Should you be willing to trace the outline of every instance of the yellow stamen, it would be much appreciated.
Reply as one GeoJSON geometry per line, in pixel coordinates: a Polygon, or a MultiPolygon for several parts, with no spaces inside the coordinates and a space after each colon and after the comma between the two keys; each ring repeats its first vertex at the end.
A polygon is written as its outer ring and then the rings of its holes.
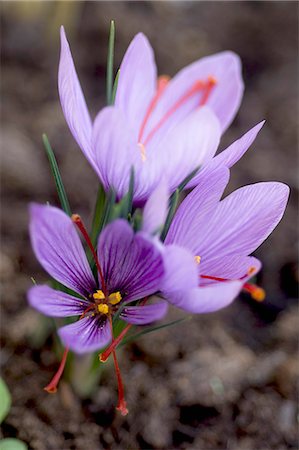
{"type": "Polygon", "coordinates": [[[101,300],[105,299],[105,295],[102,290],[98,290],[93,294],[93,298],[96,300],[101,300]]]}
{"type": "Polygon", "coordinates": [[[194,258],[195,261],[198,265],[200,263],[201,259],[202,258],[198,255],[197,254],[194,258]]]}
{"type": "Polygon", "coordinates": [[[113,305],[115,305],[119,303],[122,299],[122,297],[119,291],[114,293],[113,293],[109,295],[108,299],[110,304],[113,305]]]}
{"type": "Polygon", "coordinates": [[[144,145],[144,143],[143,145],[140,141],[138,144],[138,145],[140,149],[141,154],[141,158],[143,162],[145,162],[147,158],[146,157],[146,149],[144,145]]]}
{"type": "Polygon", "coordinates": [[[97,307],[99,312],[103,314],[106,314],[107,315],[109,311],[109,308],[107,304],[99,304],[97,307]]]}

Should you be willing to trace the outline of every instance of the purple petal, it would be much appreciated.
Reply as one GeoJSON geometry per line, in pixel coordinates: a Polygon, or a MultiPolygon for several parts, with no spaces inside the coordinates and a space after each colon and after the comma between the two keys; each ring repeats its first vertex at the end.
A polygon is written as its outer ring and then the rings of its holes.
{"type": "Polygon", "coordinates": [[[248,255],[261,245],[274,229],[282,218],[287,202],[289,194],[289,187],[282,183],[274,182],[264,182],[243,187],[234,192],[220,202],[212,218],[200,235],[198,242],[197,252],[201,256],[203,261],[227,255],[238,254],[248,255]]]}
{"type": "Polygon", "coordinates": [[[121,197],[127,193],[129,186],[130,175],[132,167],[134,167],[135,173],[135,180],[134,199],[137,200],[147,196],[153,189],[161,175],[161,172],[152,171],[152,176],[148,169],[148,161],[143,161],[140,147],[138,147],[136,138],[132,130],[129,126],[124,113],[119,109],[115,107],[105,107],[98,115],[95,121],[92,140],[94,149],[97,172],[104,184],[106,188],[112,187],[116,190],[117,194],[121,197]]]}
{"type": "Polygon", "coordinates": [[[143,325],[162,319],[165,315],[168,309],[168,304],[164,301],[160,301],[157,303],[141,306],[142,305],[134,306],[126,306],[122,311],[120,317],[127,322],[136,325],[143,325]]]}
{"type": "Polygon", "coordinates": [[[206,224],[212,215],[223,192],[228,182],[229,176],[229,170],[224,167],[218,169],[209,171],[205,171],[199,179],[199,185],[187,196],[178,209],[173,220],[166,238],[165,243],[169,244],[174,243],[186,248],[190,250],[194,256],[197,255],[202,256],[198,252],[198,242],[201,238],[201,233],[202,229],[206,224]]]}
{"type": "Polygon", "coordinates": [[[134,127],[136,134],[139,130],[149,105],[156,92],[156,68],[153,51],[146,37],[141,32],[135,36],[127,50],[120,67],[120,71],[116,96],[115,101],[115,105],[125,112],[128,122],[135,126],[134,127]]]}
{"type": "Polygon", "coordinates": [[[266,121],[262,121],[255,126],[246,133],[240,138],[233,143],[226,149],[224,150],[215,157],[213,161],[215,165],[214,167],[218,167],[220,165],[224,165],[229,168],[230,168],[240,159],[253,143],[262,127],[266,121]]]}
{"type": "MultiPolygon", "coordinates": [[[[237,280],[241,278],[243,283],[255,275],[261,268],[261,263],[257,258],[241,255],[231,255],[222,257],[208,260],[202,259],[200,263],[200,274],[203,275],[210,276],[232,280],[237,280]]],[[[200,280],[200,284],[203,285],[214,283],[216,282],[211,280],[202,278],[200,280]]]]}
{"type": "MultiPolygon", "coordinates": [[[[210,95],[206,104],[211,107],[220,121],[222,130],[223,131],[229,126],[237,112],[243,95],[243,83],[241,73],[241,65],[239,57],[234,52],[224,52],[215,55],[203,58],[182,69],[169,83],[165,91],[161,97],[148,123],[146,130],[148,131],[154,127],[162,118],[192,87],[199,80],[206,81],[210,75],[216,78],[217,83],[210,95]]],[[[202,95],[201,91],[197,95],[193,95],[189,100],[182,103],[172,116],[172,120],[178,123],[199,106],[202,95]]]]}
{"type": "Polygon", "coordinates": [[[193,255],[187,250],[181,247],[174,245],[168,245],[170,246],[165,246],[163,254],[165,274],[161,284],[161,291],[167,296],[168,293],[176,291],[184,291],[187,285],[189,290],[190,289],[198,286],[198,269],[193,255]]]}
{"type": "Polygon", "coordinates": [[[66,286],[84,296],[87,296],[97,288],[81,242],[74,225],[69,217],[59,209],[54,207],[35,204],[31,204],[30,209],[30,234],[32,246],[36,256],[43,268],[54,278],[66,286]]]}
{"type": "Polygon", "coordinates": [[[140,232],[135,234],[130,226],[126,221],[119,219],[106,226],[99,238],[98,252],[99,260],[103,267],[104,277],[107,282],[108,293],[120,291],[125,301],[130,301],[142,298],[156,292],[159,288],[161,280],[164,274],[163,261],[161,254],[154,242],[148,239],[144,232],[140,232]]]}
{"type": "Polygon", "coordinates": [[[143,213],[143,217],[142,230],[149,234],[154,234],[161,230],[162,227],[165,222],[167,216],[168,208],[169,190],[165,179],[163,178],[156,189],[151,194],[144,207],[143,213]]]}
{"type": "Polygon", "coordinates": [[[155,159],[159,160],[160,172],[168,179],[171,190],[175,190],[180,183],[195,169],[203,165],[213,157],[218,147],[220,139],[220,129],[219,122],[212,110],[206,107],[194,111],[185,119],[168,133],[161,129],[161,132],[157,132],[155,137],[148,145],[148,154],[152,154],[155,159]]]}
{"type": "Polygon", "coordinates": [[[211,170],[223,166],[230,168],[245,154],[256,138],[259,132],[266,121],[262,121],[229,146],[228,148],[224,150],[214,157],[212,161],[198,174],[188,183],[187,188],[191,188],[197,185],[202,174],[206,170],[211,170]]]}
{"type": "Polygon", "coordinates": [[[82,314],[84,310],[91,304],[87,301],[70,295],[61,291],[55,290],[46,285],[39,285],[31,288],[28,292],[28,300],[30,305],[41,313],[51,317],[68,317],[82,314]]]}
{"type": "Polygon", "coordinates": [[[58,78],[58,85],[60,100],[64,115],[70,129],[70,130],[78,144],[91,164],[94,165],[94,156],[91,148],[92,124],[83,93],[77,76],[70,49],[63,26],[61,28],[60,32],[61,40],[61,49],[58,78]]]}
{"type": "Polygon", "coordinates": [[[64,326],[57,331],[65,347],[69,347],[73,352],[80,354],[92,352],[103,348],[111,341],[111,334],[109,322],[106,318],[94,317],[85,317],[72,324],[64,326]]]}
{"type": "Polygon", "coordinates": [[[243,283],[238,281],[234,281],[232,282],[224,282],[208,286],[195,288],[188,290],[179,292],[177,291],[171,294],[167,299],[172,304],[186,311],[193,313],[207,313],[216,311],[229,305],[237,296],[242,288],[243,283]]]}

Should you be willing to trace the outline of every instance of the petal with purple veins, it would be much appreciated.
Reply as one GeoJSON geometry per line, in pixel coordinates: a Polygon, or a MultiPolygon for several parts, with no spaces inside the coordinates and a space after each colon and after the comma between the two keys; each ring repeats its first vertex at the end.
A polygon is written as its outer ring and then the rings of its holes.
{"type": "Polygon", "coordinates": [[[198,248],[198,243],[201,239],[202,229],[206,226],[212,215],[217,204],[220,199],[229,179],[229,169],[223,167],[215,170],[207,171],[200,177],[198,186],[188,195],[179,207],[175,215],[165,240],[166,244],[174,243],[190,250],[194,256],[197,255],[202,256],[197,252],[198,248]]]}
{"type": "Polygon", "coordinates": [[[230,304],[237,296],[241,290],[243,283],[238,281],[234,281],[230,282],[222,282],[209,286],[199,287],[179,292],[179,291],[174,292],[167,296],[167,300],[175,306],[191,313],[209,313],[223,308],[230,304]]]}
{"type": "Polygon", "coordinates": [[[41,313],[51,317],[68,317],[82,314],[90,304],[87,300],[75,297],[61,291],[55,290],[46,285],[39,285],[31,288],[28,292],[28,300],[30,305],[41,313]]]}
{"type": "MultiPolygon", "coordinates": [[[[114,188],[118,195],[122,197],[128,192],[131,169],[134,168],[135,172],[135,178],[134,201],[142,196],[143,190],[146,186],[143,186],[144,178],[142,174],[144,167],[141,150],[138,146],[137,141],[132,130],[129,125],[124,112],[115,107],[105,107],[97,116],[95,120],[93,132],[92,143],[95,155],[96,169],[106,189],[110,187],[114,188]]],[[[148,183],[151,188],[151,177],[148,172],[148,183]]],[[[153,179],[157,179],[155,172],[153,179]]]]}
{"type": "Polygon", "coordinates": [[[65,347],[69,347],[73,351],[79,354],[88,353],[102,349],[111,341],[111,333],[109,321],[106,317],[85,317],[72,324],[64,326],[57,331],[65,347]]]}
{"type": "MultiPolygon", "coordinates": [[[[154,127],[161,119],[192,87],[198,81],[206,81],[210,75],[215,78],[217,82],[210,95],[206,103],[214,112],[218,118],[221,124],[222,132],[226,129],[232,121],[238,110],[243,94],[244,89],[241,71],[241,63],[239,58],[235,53],[227,51],[203,58],[182,69],[168,84],[155,109],[147,125],[147,131],[154,127]]],[[[203,93],[199,90],[198,94],[192,96],[189,100],[182,103],[172,116],[173,123],[178,123],[183,120],[186,116],[199,107],[203,93]]]]}
{"type": "Polygon", "coordinates": [[[202,175],[204,175],[205,171],[210,171],[223,166],[230,168],[237,162],[238,162],[251,146],[266,121],[262,121],[244,134],[243,136],[234,142],[227,148],[216,155],[208,165],[204,167],[202,171],[200,172],[188,183],[187,188],[191,188],[196,186],[199,182],[202,175]]]}
{"type": "Polygon", "coordinates": [[[163,301],[159,301],[159,302],[151,304],[146,305],[130,306],[125,306],[121,312],[120,317],[127,322],[131,324],[138,325],[143,325],[159,320],[163,318],[167,312],[168,306],[167,302],[163,301]]]}
{"type": "Polygon", "coordinates": [[[149,234],[154,234],[159,232],[164,224],[166,219],[168,210],[169,192],[167,184],[165,178],[159,183],[148,199],[144,207],[143,214],[142,230],[149,234]]]}
{"type": "MultiPolygon", "coordinates": [[[[260,271],[262,265],[258,258],[236,254],[227,256],[217,257],[213,259],[208,259],[202,258],[200,264],[200,275],[209,276],[232,280],[242,279],[243,283],[254,276],[260,271]]],[[[200,282],[201,285],[209,284],[218,282],[201,277],[200,282]]]]}
{"type": "Polygon", "coordinates": [[[163,260],[157,245],[142,232],[135,234],[129,224],[122,219],[118,219],[106,226],[99,238],[98,251],[98,256],[103,268],[104,277],[107,282],[107,288],[109,292],[120,291],[125,301],[131,301],[142,298],[157,291],[164,273],[163,260]]]}
{"type": "Polygon", "coordinates": [[[197,252],[202,257],[203,261],[229,255],[238,254],[248,255],[257,249],[271,233],[282,218],[287,202],[289,194],[289,187],[283,183],[275,182],[263,182],[243,187],[235,191],[219,203],[212,218],[199,236],[197,252]]]}
{"type": "Polygon", "coordinates": [[[76,71],[67,39],[63,27],[61,27],[61,49],[58,78],[58,86],[61,104],[65,118],[72,134],[83,152],[91,164],[94,166],[94,157],[91,146],[92,128],[92,124],[85,100],[76,71]]]}
{"type": "Polygon", "coordinates": [[[129,123],[133,126],[135,131],[137,140],[139,130],[142,122],[146,114],[148,107],[156,92],[157,86],[157,81],[156,66],[153,51],[147,39],[142,33],[138,33],[134,38],[128,48],[121,64],[115,101],[115,105],[122,110],[125,114],[129,123]]]}
{"type": "Polygon", "coordinates": [[[55,207],[36,204],[31,204],[30,209],[30,235],[33,249],[38,260],[45,270],[55,279],[76,292],[86,297],[96,289],[96,284],[89,265],[81,242],[74,225],[69,217],[62,211],[55,207]]]}
{"type": "Polygon", "coordinates": [[[160,168],[160,172],[164,174],[168,180],[172,192],[192,171],[203,165],[212,159],[218,147],[220,139],[220,128],[218,119],[210,108],[204,107],[193,112],[173,129],[168,133],[163,129],[155,135],[148,145],[148,153],[153,155],[159,162],[160,168]]]}

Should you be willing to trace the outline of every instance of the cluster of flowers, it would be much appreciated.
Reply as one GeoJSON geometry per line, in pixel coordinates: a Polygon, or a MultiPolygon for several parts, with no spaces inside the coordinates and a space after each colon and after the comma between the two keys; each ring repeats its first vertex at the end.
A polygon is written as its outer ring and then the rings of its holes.
{"type": "MultiPolygon", "coordinates": [[[[31,208],[30,236],[36,257],[47,272],[70,291],[55,290],[47,285],[38,285],[31,288],[28,295],[30,304],[45,315],[57,317],[78,316],[78,320],[59,329],[58,334],[66,349],[64,360],[69,349],[77,353],[101,351],[100,360],[105,361],[112,353],[119,384],[119,409],[123,415],[127,413],[115,348],[132,325],[144,325],[162,318],[166,314],[169,303],[191,313],[208,313],[225,307],[235,299],[243,288],[258,300],[263,300],[264,291],[247,281],[261,269],[261,262],[250,255],[270,234],[282,218],[289,194],[289,187],[279,182],[263,182],[243,187],[221,199],[229,180],[230,168],[243,156],[264,124],[260,123],[215,157],[221,135],[233,120],[244,94],[239,57],[230,51],[201,59],[181,70],[173,79],[158,77],[152,49],[143,33],[134,37],[121,63],[114,102],[100,111],[92,123],[75,69],[67,39],[62,27],[59,75],[59,93],[64,116],[75,139],[98,176],[106,192],[113,190],[118,205],[127,196],[131,186],[132,206],[125,216],[120,213],[100,229],[95,247],[79,215],[69,216],[56,207],[33,204],[31,208]],[[129,323],[118,336],[113,336],[114,324],[120,320],[129,323]],[[81,232],[93,257],[91,264],[88,260],[77,230],[81,232]],[[176,208],[178,195],[184,189],[192,190],[176,208]]],[[[46,389],[55,391],[61,370],[46,389]]]]}

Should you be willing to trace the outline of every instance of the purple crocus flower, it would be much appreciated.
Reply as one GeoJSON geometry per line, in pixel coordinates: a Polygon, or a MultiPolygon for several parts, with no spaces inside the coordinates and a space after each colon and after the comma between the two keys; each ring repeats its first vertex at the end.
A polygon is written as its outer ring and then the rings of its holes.
{"type": "MultiPolygon", "coordinates": [[[[73,216],[73,221],[63,212],[55,207],[32,204],[31,209],[30,233],[33,249],[43,268],[55,279],[73,291],[74,295],[53,289],[47,285],[33,286],[28,293],[29,304],[45,315],[59,317],[78,316],[79,320],[58,330],[58,334],[66,348],[61,366],[51,382],[45,389],[49,392],[55,392],[57,384],[62,373],[68,349],[80,354],[101,349],[113,340],[112,329],[113,315],[118,312],[119,317],[130,324],[145,324],[162,318],[167,310],[167,303],[161,299],[155,303],[130,306],[131,302],[145,298],[159,290],[161,281],[164,275],[163,259],[159,250],[144,231],[135,234],[130,226],[125,220],[119,219],[106,226],[99,236],[97,254],[94,249],[79,216],[73,216]],[[93,253],[98,271],[98,279],[94,278],[79,237],[73,222],[77,223],[93,253]]],[[[115,353],[113,354],[119,388],[119,403],[117,408],[125,415],[127,411],[123,393],[123,387],[115,353]]]]}
{"type": "Polygon", "coordinates": [[[162,291],[169,302],[187,311],[195,313],[205,313],[215,311],[228,305],[238,294],[242,288],[248,291],[258,300],[262,300],[265,292],[261,289],[246,282],[261,269],[261,262],[252,256],[248,256],[258,248],[274,229],[281,219],[285,210],[289,194],[289,188],[285,184],[276,182],[262,182],[240,188],[220,201],[221,197],[229,179],[229,169],[219,163],[217,168],[211,162],[211,167],[204,170],[198,178],[198,185],[181,204],[172,222],[165,240],[165,266],[166,274],[162,291]],[[186,289],[182,290],[173,289],[172,278],[185,280],[186,289]]]}
{"type": "Polygon", "coordinates": [[[59,69],[59,91],[62,108],[67,122],[75,139],[106,188],[112,186],[121,197],[127,192],[131,167],[135,169],[135,182],[134,201],[145,201],[159,182],[162,174],[168,179],[170,192],[174,190],[194,169],[207,163],[216,152],[221,134],[231,122],[237,111],[243,94],[243,84],[241,76],[241,66],[238,56],[231,52],[225,52],[201,59],[184,68],[170,82],[167,77],[158,77],[152,49],[146,37],[140,33],[135,36],[128,49],[121,64],[117,90],[114,106],[104,108],[92,123],[75,69],[67,39],[63,27],[61,33],[61,53],[59,69]]]}
{"type": "Polygon", "coordinates": [[[120,318],[129,323],[138,324],[145,324],[160,319],[166,313],[167,305],[162,301],[153,304],[129,306],[129,303],[148,296],[159,290],[161,280],[164,272],[161,254],[144,232],[135,233],[126,221],[119,219],[106,226],[100,235],[98,243],[98,259],[102,273],[97,281],[93,276],[82,245],[72,220],[58,208],[33,204],[31,208],[30,234],[34,251],[43,268],[55,279],[75,292],[78,296],[72,295],[53,289],[47,285],[34,286],[29,291],[28,296],[31,306],[46,315],[56,317],[78,316],[82,318],[74,323],[60,328],[58,332],[63,343],[77,353],[91,352],[104,347],[110,342],[112,336],[108,318],[123,306],[120,318]]]}

